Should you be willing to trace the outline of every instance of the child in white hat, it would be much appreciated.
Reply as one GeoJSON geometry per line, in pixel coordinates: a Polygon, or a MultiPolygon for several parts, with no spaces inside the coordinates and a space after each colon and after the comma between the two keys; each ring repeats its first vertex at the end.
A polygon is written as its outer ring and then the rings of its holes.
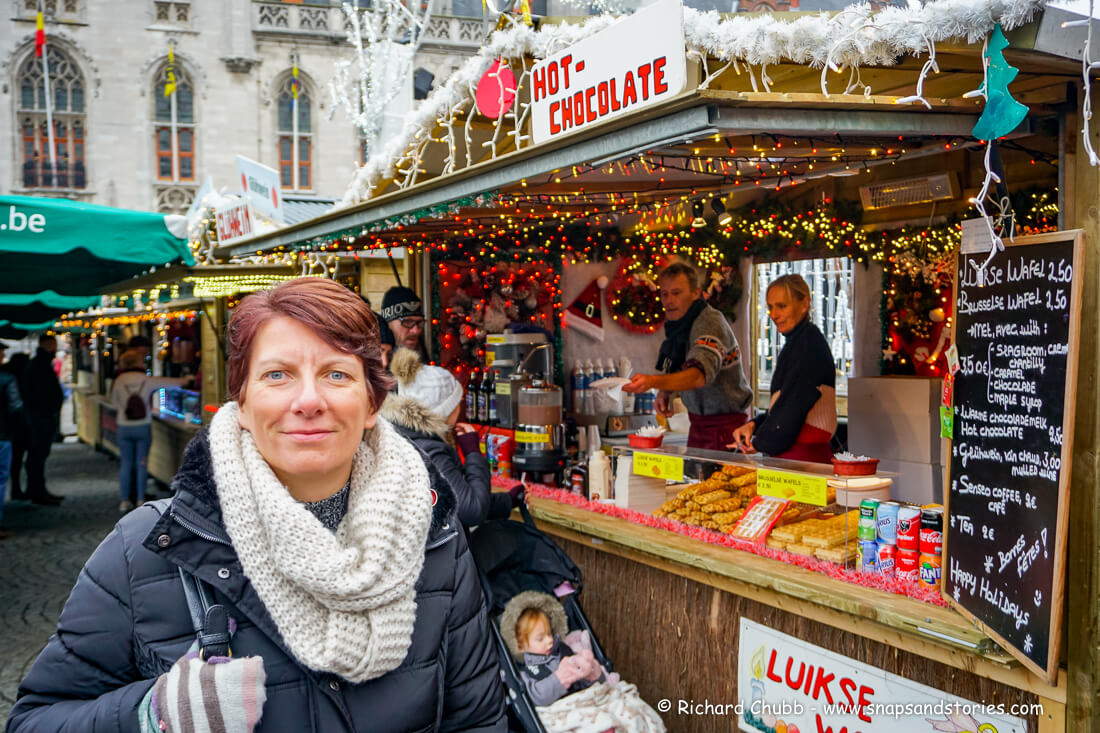
{"type": "Polygon", "coordinates": [[[419,447],[447,483],[452,487],[457,499],[459,522],[470,528],[489,519],[507,518],[521,500],[522,483],[517,482],[507,493],[491,491],[491,472],[487,461],[480,451],[478,435],[472,426],[458,421],[464,394],[462,384],[446,369],[421,363],[418,353],[406,348],[400,348],[395,352],[390,364],[391,372],[398,381],[398,394],[389,396],[382,407],[381,414],[405,437],[419,447]],[[462,452],[465,463],[459,460],[458,451],[462,452]]]}

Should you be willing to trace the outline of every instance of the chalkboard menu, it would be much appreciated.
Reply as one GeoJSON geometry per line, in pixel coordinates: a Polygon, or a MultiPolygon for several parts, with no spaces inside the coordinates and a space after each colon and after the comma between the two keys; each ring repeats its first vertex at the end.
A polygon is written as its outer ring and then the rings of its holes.
{"type": "Polygon", "coordinates": [[[1080,302],[1079,287],[1084,236],[1074,231],[1016,239],[978,275],[988,253],[961,254],[958,260],[955,325],[959,369],[954,377],[952,442],[947,496],[946,551],[942,572],[944,597],[1034,671],[1055,680],[1065,567],[1066,517],[1070,468],[1080,302]]]}

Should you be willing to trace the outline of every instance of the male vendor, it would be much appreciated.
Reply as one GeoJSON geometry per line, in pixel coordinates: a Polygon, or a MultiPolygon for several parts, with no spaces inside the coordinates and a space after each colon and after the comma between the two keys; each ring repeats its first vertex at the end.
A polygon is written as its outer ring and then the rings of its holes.
{"type": "Polygon", "coordinates": [[[416,293],[409,288],[401,286],[393,286],[384,293],[381,312],[382,319],[392,332],[392,343],[394,349],[403,347],[418,352],[423,360],[427,362],[427,354],[422,342],[425,320],[422,301],[416,293]]]}
{"type": "Polygon", "coordinates": [[[635,374],[623,388],[627,392],[641,392],[654,388],[658,390],[656,409],[660,415],[670,415],[671,393],[679,392],[691,418],[688,447],[725,450],[735,430],[747,421],[746,411],[752,401],[752,394],[741,367],[739,348],[731,326],[722,314],[703,300],[699,272],[694,268],[684,263],[674,263],[663,270],[658,277],[661,300],[666,312],[665,339],[660,349],[657,367],[662,373],[657,375],[635,374]]]}

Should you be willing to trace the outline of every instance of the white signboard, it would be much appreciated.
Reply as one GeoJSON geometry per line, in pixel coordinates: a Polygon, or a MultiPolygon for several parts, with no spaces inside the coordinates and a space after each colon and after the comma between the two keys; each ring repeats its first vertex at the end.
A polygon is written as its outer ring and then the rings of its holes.
{"type": "Polygon", "coordinates": [[[279,189],[280,183],[277,171],[247,158],[237,155],[237,162],[243,198],[250,203],[257,214],[272,221],[284,222],[283,211],[279,189]]]}
{"type": "Polygon", "coordinates": [[[224,245],[231,242],[248,238],[252,236],[255,228],[249,205],[243,201],[239,201],[215,209],[215,222],[219,245],[224,245]]]}
{"type": "Polygon", "coordinates": [[[738,659],[738,701],[734,706],[740,732],[751,733],[783,729],[791,733],[935,733],[942,730],[963,733],[1028,733],[1025,721],[1015,715],[1034,713],[1003,702],[985,704],[968,701],[832,652],[741,617],[738,659]]]}
{"type": "Polygon", "coordinates": [[[961,254],[988,253],[993,246],[993,242],[988,225],[984,218],[977,218],[962,221],[961,226],[962,231],[961,248],[961,254]]]}
{"type": "Polygon", "coordinates": [[[653,4],[562,51],[535,64],[532,71],[532,126],[534,143],[541,143],[579,129],[673,98],[685,89],[687,82],[682,0],[658,0],[653,4]]]}

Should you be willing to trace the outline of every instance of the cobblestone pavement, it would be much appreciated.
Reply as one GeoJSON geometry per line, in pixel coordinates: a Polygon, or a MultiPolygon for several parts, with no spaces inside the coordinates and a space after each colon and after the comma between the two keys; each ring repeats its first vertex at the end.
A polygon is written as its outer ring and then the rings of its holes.
{"type": "Polygon", "coordinates": [[[4,727],[22,677],[56,627],[57,618],[83,564],[118,520],[117,462],[82,443],[54,444],[47,466],[47,483],[51,492],[67,497],[60,507],[35,506],[25,502],[7,502],[4,507],[2,525],[14,535],[0,542],[0,629],[4,630],[4,651],[0,656],[0,731],[4,727]]]}

